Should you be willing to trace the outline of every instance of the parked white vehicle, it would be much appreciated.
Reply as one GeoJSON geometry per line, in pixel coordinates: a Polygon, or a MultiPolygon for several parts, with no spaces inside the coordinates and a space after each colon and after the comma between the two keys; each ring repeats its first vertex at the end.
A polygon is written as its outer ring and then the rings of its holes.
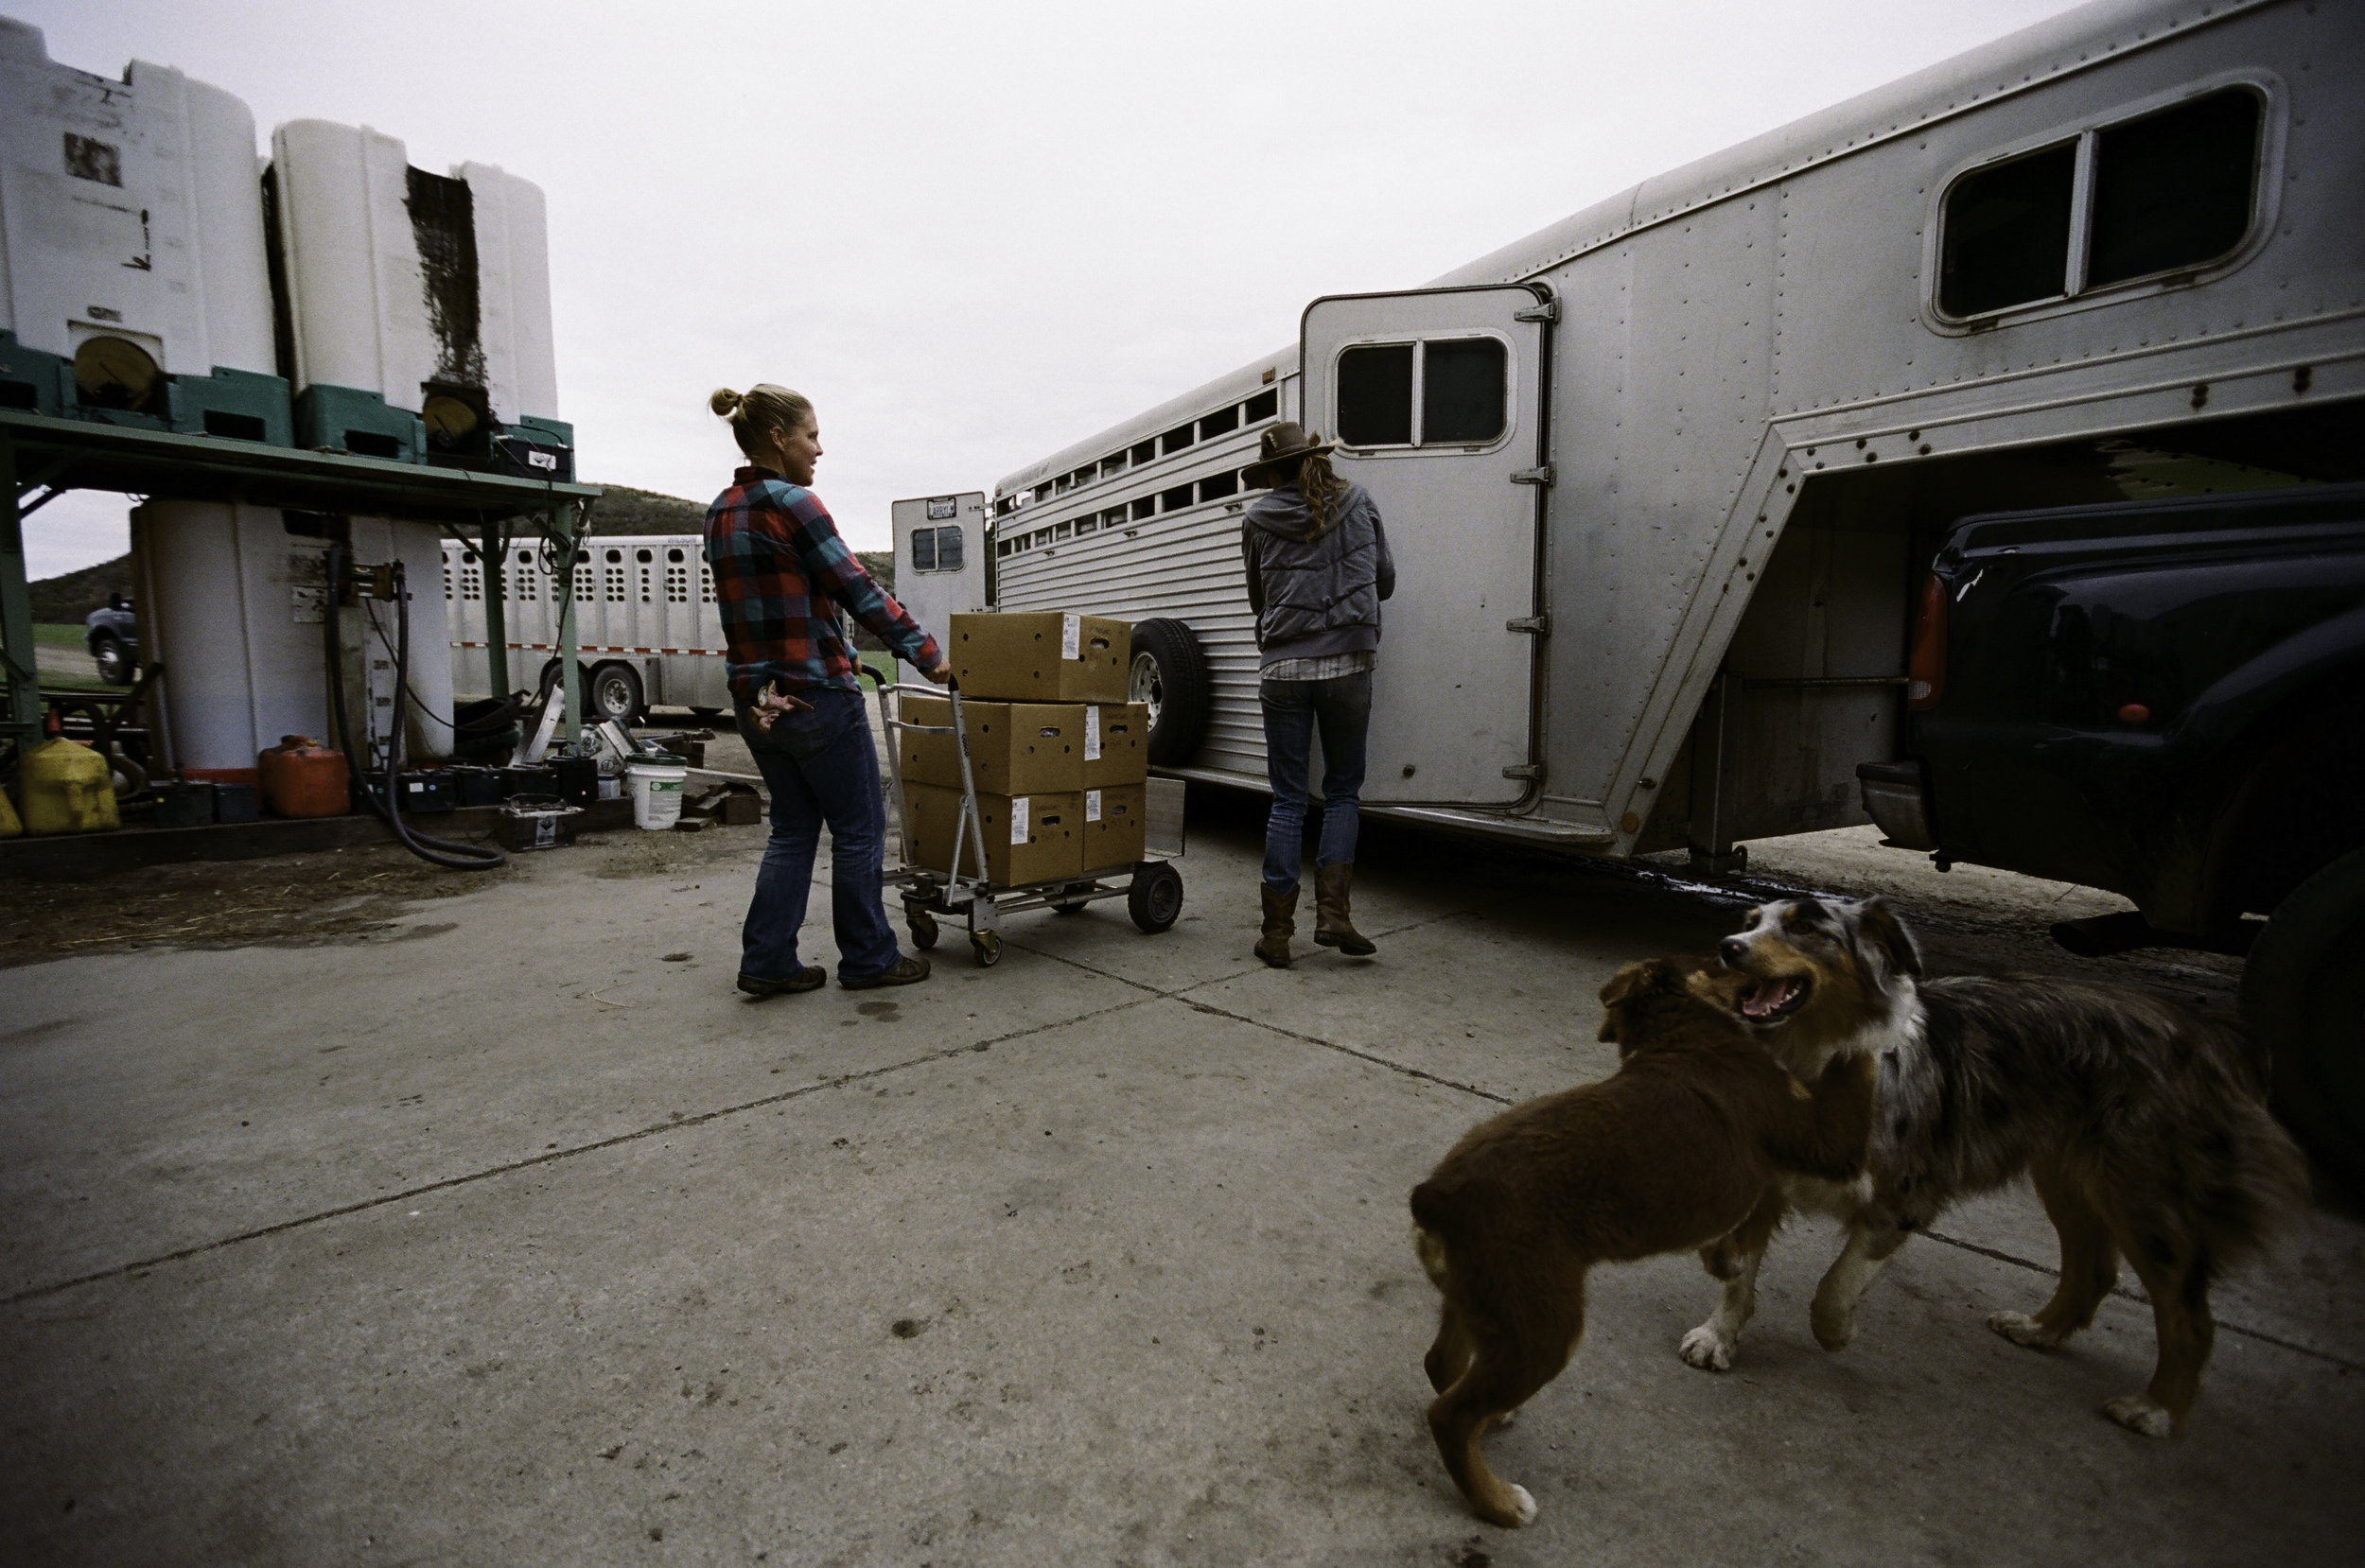
{"type": "Polygon", "coordinates": [[[1676,846],[1730,865],[1734,841],[1864,822],[1854,766],[1896,756],[1913,594],[1942,530],[1975,511],[2304,481],[2339,447],[2364,387],[2365,7],[2288,0],[2106,0],[2061,16],[1619,195],[1415,290],[1315,300],[1295,344],[1004,478],[993,492],[995,601],[1005,610],[1060,607],[1136,620],[1136,692],[1161,700],[1152,760],[1188,778],[1265,787],[1252,625],[1239,559],[1239,476],[1266,422],[1291,417],[1342,441],[1339,471],[1370,488],[1386,520],[1400,584],[1386,610],[1365,799],[1383,810],[1616,856],[1676,846]]]}
{"type": "MultiPolygon", "coordinates": [[[[725,638],[700,534],[590,537],[572,581],[581,669],[593,715],[629,722],[653,705],[687,706],[705,718],[729,707],[725,638]]],[[[509,547],[501,569],[511,684],[533,685],[557,661],[559,596],[548,555],[537,543],[521,542],[509,547]]],[[[468,652],[454,656],[464,685],[485,667],[484,565],[477,549],[447,539],[442,551],[453,648],[468,652]]]]}

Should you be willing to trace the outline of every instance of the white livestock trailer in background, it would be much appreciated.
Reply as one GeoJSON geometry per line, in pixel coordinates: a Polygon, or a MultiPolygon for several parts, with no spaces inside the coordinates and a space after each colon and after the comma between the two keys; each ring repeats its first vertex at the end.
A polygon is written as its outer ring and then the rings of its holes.
{"type": "MultiPolygon", "coordinates": [[[[576,631],[588,704],[595,716],[628,722],[653,705],[686,706],[707,718],[729,707],[725,639],[711,577],[699,534],[591,537],[573,573],[576,631]]],[[[559,603],[550,555],[539,544],[521,542],[508,548],[500,564],[512,684],[536,684],[556,661],[559,603]]],[[[444,587],[454,648],[486,649],[485,566],[478,549],[448,539],[443,548],[444,587]]],[[[456,666],[471,675],[484,665],[462,655],[456,666]]]]}
{"type": "Polygon", "coordinates": [[[1376,673],[1367,803],[1461,828],[1616,855],[1683,845],[1730,864],[1734,841],[1864,822],[1854,767],[1897,756],[1914,591],[1944,529],[1976,511],[2350,478],[2365,459],[2347,439],[2365,383],[2365,6],[2290,0],[2112,0],[2083,8],[1620,194],[1413,291],[1317,299],[1294,344],[1001,479],[992,499],[997,606],[1116,615],[1137,622],[1136,693],[1159,699],[1152,761],[1188,778],[1264,788],[1254,648],[1239,555],[1240,472],[1270,420],[1295,418],[1343,442],[1337,466],[1375,496],[1399,568],[1376,673]]]}

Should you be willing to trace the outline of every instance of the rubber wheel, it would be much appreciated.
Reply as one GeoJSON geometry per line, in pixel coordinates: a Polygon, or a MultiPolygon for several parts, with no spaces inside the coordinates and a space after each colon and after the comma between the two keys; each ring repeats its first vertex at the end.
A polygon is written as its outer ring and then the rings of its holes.
{"type": "Polygon", "coordinates": [[[1002,955],[1002,943],[997,932],[989,932],[972,934],[971,941],[974,961],[981,967],[990,967],[998,964],[1002,955]]]}
{"type": "Polygon", "coordinates": [[[1139,865],[1129,889],[1128,907],[1130,917],[1143,932],[1155,934],[1168,930],[1179,917],[1184,897],[1181,875],[1168,863],[1157,862],[1139,865]]]}
{"type": "Polygon", "coordinates": [[[939,927],[933,915],[924,910],[907,910],[907,925],[912,941],[917,948],[924,950],[936,948],[939,935],[939,927]]]}
{"type": "MultiPolygon", "coordinates": [[[[1083,900],[1055,902],[1051,906],[1056,915],[1070,915],[1078,914],[1088,907],[1088,902],[1083,900]]],[[[1063,888],[1062,892],[1068,894],[1089,893],[1094,888],[1092,883],[1078,883],[1063,888]]]]}
{"type": "Polygon", "coordinates": [[[2243,1010],[2252,1031],[2271,1054],[2271,1100],[2277,1114],[2350,1193],[2365,1199],[2365,991],[2354,983],[2353,962],[2365,934],[2365,848],[2338,858],[2299,886],[2277,907],[2249,951],[2242,983],[2243,1010]]]}
{"type": "Polygon", "coordinates": [[[1134,623],[1131,635],[1132,656],[1129,678],[1129,700],[1147,704],[1150,727],[1147,758],[1152,765],[1178,766],[1188,762],[1201,745],[1212,708],[1212,681],[1197,638],[1185,623],[1168,618],[1154,618],[1134,623]]]}
{"type": "Polygon", "coordinates": [[[99,678],[107,685],[124,687],[132,685],[136,677],[136,661],[132,652],[119,637],[112,635],[101,635],[93,641],[91,648],[99,678]]]}
{"type": "Polygon", "coordinates": [[[149,786],[149,778],[142,765],[121,752],[111,752],[108,758],[114,793],[118,800],[126,800],[145,793],[149,786]]]}
{"type": "Polygon", "coordinates": [[[610,720],[628,725],[640,717],[644,706],[642,686],[639,673],[628,665],[607,662],[595,668],[586,689],[586,714],[594,721],[610,720]]]}

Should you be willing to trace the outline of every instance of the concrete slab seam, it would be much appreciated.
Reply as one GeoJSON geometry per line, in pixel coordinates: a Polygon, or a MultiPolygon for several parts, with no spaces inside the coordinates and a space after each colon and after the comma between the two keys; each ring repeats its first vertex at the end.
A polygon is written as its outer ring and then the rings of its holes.
{"type": "Polygon", "coordinates": [[[674,1132],[844,1087],[851,1086],[1144,1004],[1154,998],[1144,998],[931,1053],[890,1065],[842,1075],[758,1099],[650,1125],[606,1138],[373,1197],[60,1281],[38,1285],[0,1298],[0,1307],[8,1307],[317,1224],[634,1142],[657,1134],[674,1132]]]}

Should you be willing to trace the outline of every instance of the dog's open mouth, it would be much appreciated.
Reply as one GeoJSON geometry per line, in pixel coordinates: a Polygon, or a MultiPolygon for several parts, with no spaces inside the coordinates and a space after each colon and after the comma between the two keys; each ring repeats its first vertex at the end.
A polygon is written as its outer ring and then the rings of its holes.
{"type": "Polygon", "coordinates": [[[1807,977],[1793,975],[1762,981],[1742,999],[1740,1006],[1743,1016],[1754,1021],[1773,1021],[1786,1017],[1797,1010],[1807,1000],[1811,987],[1807,977]]]}

